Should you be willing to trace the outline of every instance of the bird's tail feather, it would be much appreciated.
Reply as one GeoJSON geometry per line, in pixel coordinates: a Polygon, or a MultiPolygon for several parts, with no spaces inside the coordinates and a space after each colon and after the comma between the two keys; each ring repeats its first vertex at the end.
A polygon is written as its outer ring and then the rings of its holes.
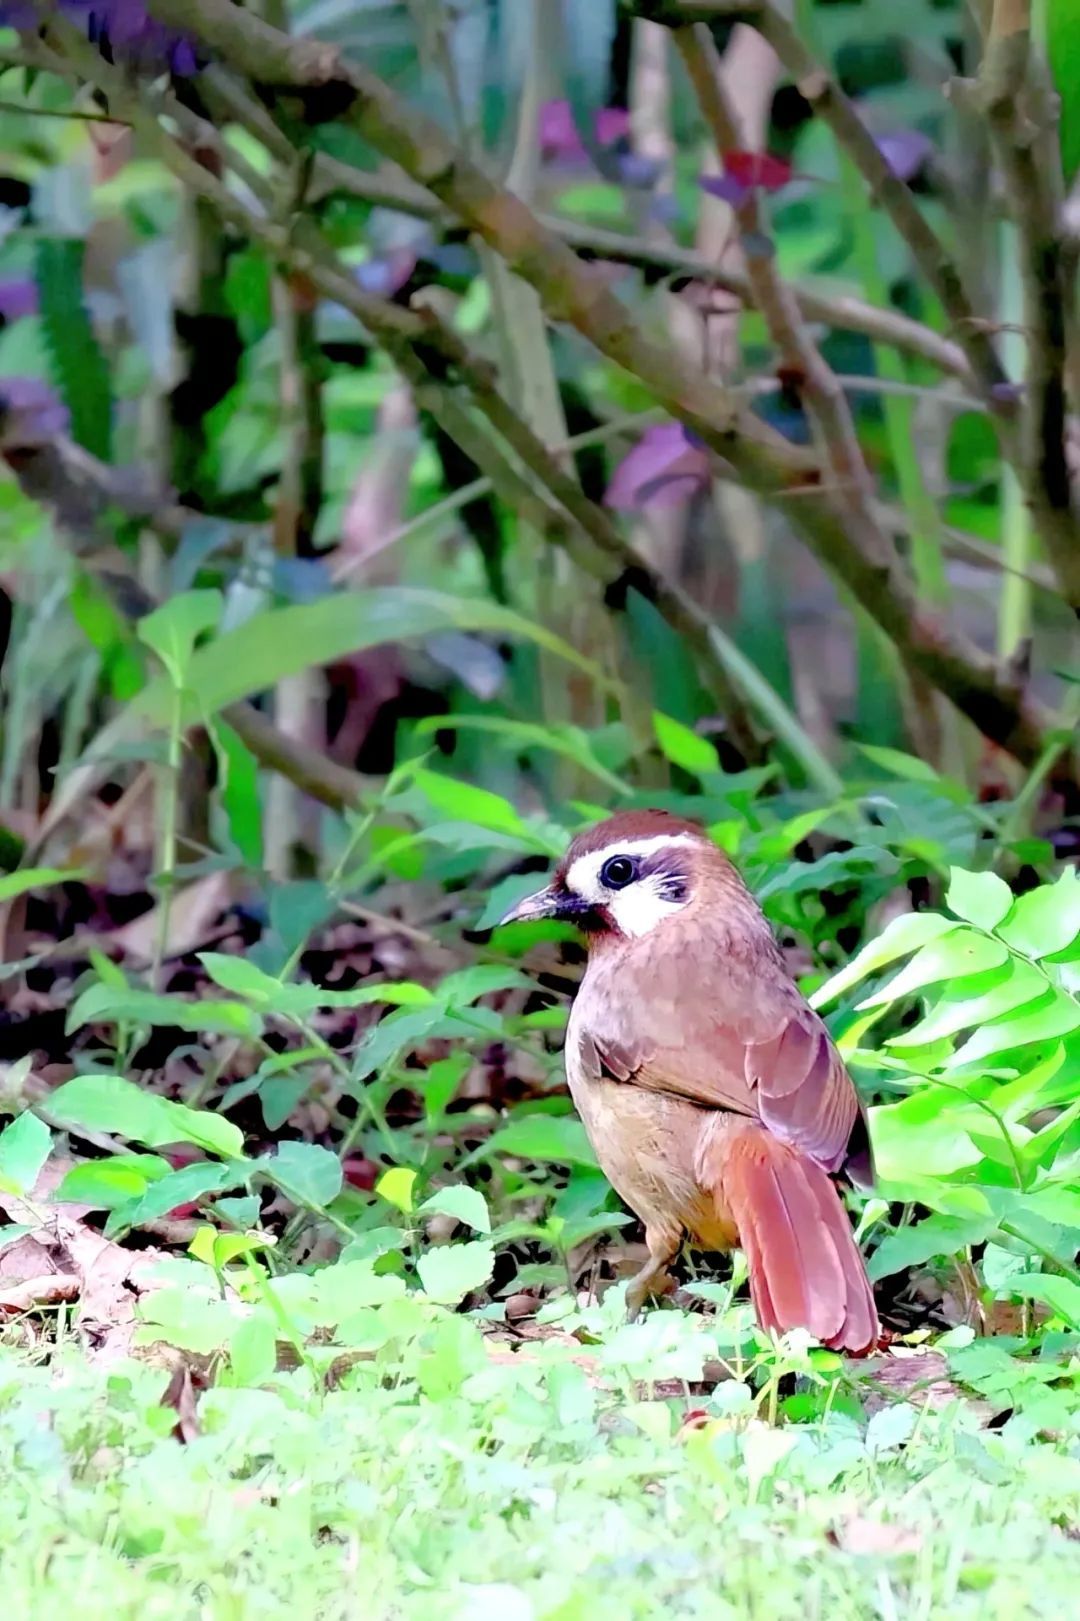
{"type": "Polygon", "coordinates": [[[699,1170],[703,1181],[732,1215],[747,1260],[752,1300],[761,1326],[781,1333],[800,1326],[830,1348],[863,1355],[875,1347],[881,1331],[865,1266],[836,1187],[820,1165],[755,1125],[710,1142],[699,1170]]]}

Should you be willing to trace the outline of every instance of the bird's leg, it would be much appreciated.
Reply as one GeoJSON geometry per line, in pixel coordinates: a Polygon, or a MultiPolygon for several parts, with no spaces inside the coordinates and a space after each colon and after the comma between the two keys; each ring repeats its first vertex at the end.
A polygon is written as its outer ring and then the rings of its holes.
{"type": "Polygon", "coordinates": [[[632,1323],[638,1317],[647,1298],[668,1291],[673,1282],[668,1273],[668,1268],[677,1255],[681,1239],[681,1233],[646,1228],[646,1242],[649,1253],[648,1263],[629,1282],[626,1293],[627,1321],[632,1323]]]}

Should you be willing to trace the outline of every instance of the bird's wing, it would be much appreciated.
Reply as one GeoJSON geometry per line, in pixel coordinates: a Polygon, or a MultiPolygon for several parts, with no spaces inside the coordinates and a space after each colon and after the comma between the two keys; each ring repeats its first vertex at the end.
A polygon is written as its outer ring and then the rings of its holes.
{"type": "Polygon", "coordinates": [[[841,1166],[860,1110],[854,1086],[824,1026],[777,963],[701,960],[654,965],[637,996],[625,995],[628,973],[582,990],[574,1022],[579,1058],[586,1074],[681,1097],[703,1107],[731,1111],[760,1120],[776,1137],[805,1152],[830,1171],[841,1166]]]}

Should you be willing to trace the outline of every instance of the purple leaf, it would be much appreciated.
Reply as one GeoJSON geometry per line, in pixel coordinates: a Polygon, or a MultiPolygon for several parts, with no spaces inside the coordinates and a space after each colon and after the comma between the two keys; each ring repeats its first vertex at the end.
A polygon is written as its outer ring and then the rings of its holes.
{"type": "Polygon", "coordinates": [[[894,175],[902,181],[909,181],[920,171],[933,150],[933,144],[929,137],[915,129],[901,129],[886,133],[876,138],[876,145],[894,175]]]}
{"type": "Polygon", "coordinates": [[[158,22],[148,15],[144,0],[9,0],[0,6],[0,23],[17,28],[31,29],[43,26],[55,16],[58,7],[82,28],[90,42],[97,45],[107,59],[150,70],[167,68],[176,75],[191,75],[199,66],[194,42],[180,31],[158,22]]]}
{"type": "Polygon", "coordinates": [[[663,172],[665,166],[661,160],[630,151],[619,153],[616,162],[617,173],[621,181],[630,188],[642,190],[649,190],[653,188],[663,172]]]}
{"type": "Polygon", "coordinates": [[[570,102],[564,99],[546,101],[541,107],[539,118],[539,140],[544,156],[558,158],[577,158],[585,155],[585,149],[574,120],[570,102]]]}
{"type": "Polygon", "coordinates": [[[54,390],[41,379],[29,377],[2,377],[0,381],[0,433],[7,444],[15,445],[21,442],[46,441],[67,433],[69,425],[68,411],[54,390]]]}
{"type": "Polygon", "coordinates": [[[391,297],[407,284],[416,267],[418,257],[412,250],[401,248],[371,259],[358,267],[355,272],[356,281],[365,292],[384,298],[391,297]]]}
{"type": "Polygon", "coordinates": [[[628,140],[630,136],[630,113],[625,107],[605,107],[597,110],[594,119],[594,130],[597,143],[602,146],[610,146],[621,140],[628,140]]]}
{"type": "Polygon", "coordinates": [[[38,297],[36,285],[32,280],[24,278],[0,280],[0,319],[9,324],[23,317],[38,313],[38,297]]]}
{"type": "Polygon", "coordinates": [[[750,189],[732,175],[727,173],[719,175],[704,175],[698,178],[702,189],[711,195],[720,198],[734,208],[740,207],[748,195],[750,189]]]}
{"type": "Polygon", "coordinates": [[[682,505],[709,482],[709,458],[703,447],[690,441],[681,423],[670,422],[651,427],[615,469],[605,494],[605,504],[616,510],[639,511],[647,507],[665,508],[682,505]]]}

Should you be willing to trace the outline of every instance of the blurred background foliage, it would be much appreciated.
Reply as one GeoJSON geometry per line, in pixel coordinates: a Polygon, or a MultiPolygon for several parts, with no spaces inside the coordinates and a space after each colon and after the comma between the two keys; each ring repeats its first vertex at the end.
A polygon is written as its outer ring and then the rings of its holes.
{"type": "MultiPolygon", "coordinates": [[[[1078,546],[1073,479],[1077,380],[1075,171],[1080,157],[1080,17],[1066,0],[1015,6],[942,0],[620,5],[611,0],[265,0],[253,2],[0,4],[0,605],[3,633],[0,834],[6,1056],[34,1053],[11,1096],[32,1101],[75,1074],[135,1074],[151,1092],[222,1111],[259,1140],[319,1148],[298,1208],[402,1261],[399,1226],[430,1182],[464,1169],[495,1198],[507,1249],[496,1292],[551,1280],[619,1215],[571,1118],[551,1045],[581,958],[564,930],[491,929],[578,826],[616,807],[655,803],[702,819],[747,875],[809,991],[896,918],[936,914],[958,869],[1038,895],[1075,852],[1078,546]],[[383,1020],[357,991],[374,981],[412,986],[383,1020]],[[232,983],[221,961],[244,955],[259,979],[232,983]],[[298,982],[347,999],[296,999],[298,982]]],[[[877,1270],[1018,1243],[1033,1269],[1071,1267],[1073,1205],[1028,1207],[1020,1232],[1002,1200],[937,1198],[895,1154],[874,1226],[938,1225],[877,1270]]],[[[168,1163],[92,1183],[116,1231],[194,1200],[233,1224],[271,1215],[241,1176],[204,1172],[140,1205],[168,1163]]],[[[1016,1192],[1073,1183],[1072,1093],[1028,1055],[997,1080],[1035,1079],[1009,1106],[1037,1142],[1016,1192]],[[1069,1115],[1049,1141],[1032,1114],[1069,1115]]],[[[947,1097],[955,1051],[901,1046],[857,1070],[887,1129],[900,1086],[948,1142],[964,1129],[947,1097]]],[[[1072,885],[1043,937],[1014,948],[1056,970],[997,1014],[1052,1010],[1033,1038],[1066,1042],[1080,1023],[1070,963],[1080,912],[1072,885]]],[[[976,1135],[926,1167],[942,1184],[997,1185],[1001,1156],[976,1135]]],[[[1047,1300],[999,1264],[989,1295],[1047,1300]]],[[[845,1001],[832,1017],[854,1051],[868,1027],[845,1001]]],[[[1014,941],[978,969],[1012,982],[1014,941]]],[[[912,1019],[911,980],[894,997],[892,1034],[912,1019]]]]}

